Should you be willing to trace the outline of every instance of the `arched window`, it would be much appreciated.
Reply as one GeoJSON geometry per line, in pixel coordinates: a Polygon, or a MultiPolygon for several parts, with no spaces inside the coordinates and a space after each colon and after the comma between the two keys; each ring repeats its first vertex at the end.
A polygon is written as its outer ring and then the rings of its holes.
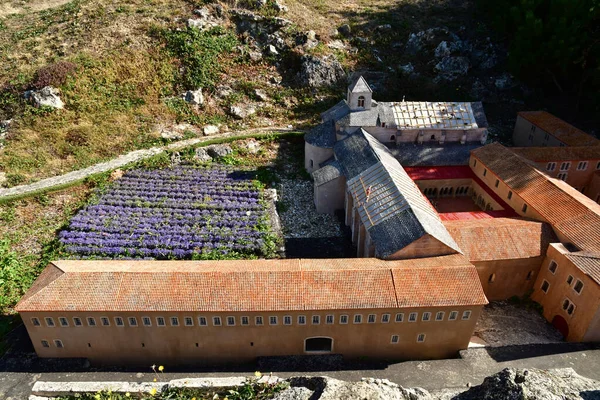
{"type": "Polygon", "coordinates": [[[432,141],[436,139],[435,136],[436,135],[431,135],[431,139],[429,140],[433,140],[432,141]]]}
{"type": "Polygon", "coordinates": [[[391,135],[390,137],[390,141],[393,142],[395,141],[395,135],[391,135]]]}
{"type": "Polygon", "coordinates": [[[365,97],[363,96],[359,96],[358,99],[358,107],[363,107],[364,109],[365,105],[365,97]]]}
{"type": "Polygon", "coordinates": [[[305,352],[317,352],[315,353],[331,352],[333,349],[333,339],[328,337],[314,337],[305,339],[305,352]]]}

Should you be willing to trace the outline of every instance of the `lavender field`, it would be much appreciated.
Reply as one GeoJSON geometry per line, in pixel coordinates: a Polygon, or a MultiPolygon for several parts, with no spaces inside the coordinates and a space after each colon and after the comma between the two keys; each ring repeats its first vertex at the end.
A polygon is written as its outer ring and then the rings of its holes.
{"type": "Polygon", "coordinates": [[[74,256],[84,258],[142,258],[165,259],[208,259],[266,257],[273,257],[274,236],[270,231],[266,204],[261,201],[261,189],[246,174],[234,171],[231,167],[221,166],[198,167],[182,165],[176,167],[157,170],[134,170],[128,172],[114,183],[100,198],[97,203],[84,208],[72,219],[68,228],[60,232],[59,237],[67,252],[74,256]]]}

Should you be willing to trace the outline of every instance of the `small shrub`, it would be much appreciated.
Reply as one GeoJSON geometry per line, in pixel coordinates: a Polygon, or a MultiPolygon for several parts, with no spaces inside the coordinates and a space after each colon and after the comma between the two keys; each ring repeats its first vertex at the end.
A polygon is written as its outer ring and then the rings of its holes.
{"type": "Polygon", "coordinates": [[[65,61],[61,61],[56,63],[48,65],[39,69],[35,74],[32,86],[37,89],[40,89],[46,86],[50,86],[59,87],[65,84],[67,80],[70,76],[74,76],[77,70],[77,65],[71,62],[65,61]]]}

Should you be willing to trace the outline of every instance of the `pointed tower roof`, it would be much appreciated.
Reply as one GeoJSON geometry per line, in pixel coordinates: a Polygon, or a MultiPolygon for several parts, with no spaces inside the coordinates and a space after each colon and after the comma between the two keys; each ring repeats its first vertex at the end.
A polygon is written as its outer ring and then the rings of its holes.
{"type": "Polygon", "coordinates": [[[357,80],[355,80],[353,84],[351,84],[349,88],[351,93],[371,92],[372,94],[372,90],[366,81],[363,77],[364,76],[360,76],[357,80]]]}

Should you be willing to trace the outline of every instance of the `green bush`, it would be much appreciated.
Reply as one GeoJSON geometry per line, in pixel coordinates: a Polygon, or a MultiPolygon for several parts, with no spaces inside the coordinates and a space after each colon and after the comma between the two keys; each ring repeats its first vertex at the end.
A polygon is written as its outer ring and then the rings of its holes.
{"type": "Polygon", "coordinates": [[[33,274],[25,272],[26,268],[22,259],[20,259],[16,252],[10,250],[8,239],[0,241],[0,310],[4,310],[8,307],[14,305],[31,284],[35,278],[33,274]]]}
{"type": "Polygon", "coordinates": [[[207,31],[201,31],[195,28],[188,28],[184,30],[165,30],[158,32],[166,42],[166,48],[170,54],[179,59],[184,68],[184,72],[181,78],[181,85],[186,89],[214,87],[221,69],[218,57],[223,53],[231,52],[238,43],[236,36],[231,32],[227,31],[219,26],[207,31]]]}

